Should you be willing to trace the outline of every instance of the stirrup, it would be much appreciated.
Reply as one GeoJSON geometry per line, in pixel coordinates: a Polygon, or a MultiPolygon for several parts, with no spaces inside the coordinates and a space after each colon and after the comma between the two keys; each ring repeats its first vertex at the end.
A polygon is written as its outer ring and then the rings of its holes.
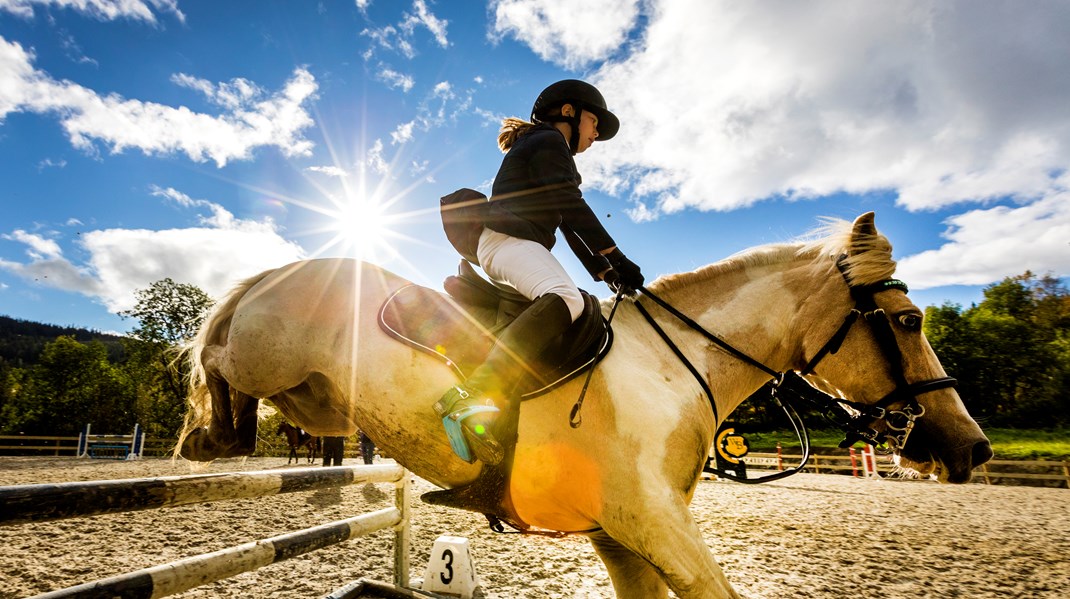
{"type": "Polygon", "coordinates": [[[477,458],[490,465],[496,465],[504,458],[504,450],[487,430],[480,432],[467,425],[464,421],[471,416],[482,413],[500,413],[500,409],[488,401],[484,403],[468,403],[480,401],[463,386],[455,386],[433,406],[436,413],[442,420],[444,428],[452,449],[457,456],[469,463],[473,463],[477,458]],[[460,407],[455,409],[459,404],[467,404],[460,407]]]}

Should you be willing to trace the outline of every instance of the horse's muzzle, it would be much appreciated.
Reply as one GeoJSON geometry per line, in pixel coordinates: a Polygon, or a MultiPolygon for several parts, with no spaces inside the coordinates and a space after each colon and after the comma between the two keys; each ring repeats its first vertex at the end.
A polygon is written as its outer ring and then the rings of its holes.
{"type": "Polygon", "coordinates": [[[982,433],[962,441],[951,442],[934,437],[925,427],[918,427],[900,454],[901,458],[906,461],[905,467],[913,468],[923,474],[934,473],[941,483],[962,484],[970,481],[973,469],[991,460],[994,455],[989,441],[982,433]]]}

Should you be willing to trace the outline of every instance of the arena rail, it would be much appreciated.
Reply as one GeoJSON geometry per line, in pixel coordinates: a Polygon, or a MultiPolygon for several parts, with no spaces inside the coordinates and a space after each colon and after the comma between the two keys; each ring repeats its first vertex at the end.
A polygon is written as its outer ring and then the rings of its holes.
{"type": "Polygon", "coordinates": [[[20,485],[0,487],[1,525],[61,519],[108,513],[126,512],[242,498],[250,498],[364,483],[393,483],[396,489],[395,506],[294,532],[265,539],[39,595],[33,599],[100,596],[159,597],[174,594],[384,529],[393,529],[395,533],[394,577],[396,586],[407,587],[409,580],[409,476],[402,467],[395,465],[361,465],[324,468],[298,468],[281,470],[51,484],[20,485]]]}
{"type": "MultiPolygon", "coordinates": [[[[993,484],[993,479],[1044,481],[1057,481],[1070,490],[1070,460],[1002,460],[996,459],[980,466],[974,473],[974,483],[993,484]]],[[[804,471],[820,474],[841,474],[849,472],[856,477],[877,477],[895,472],[896,468],[890,456],[862,450],[852,451],[847,455],[830,455],[812,454],[804,471]]],[[[742,458],[749,468],[759,472],[773,469],[782,470],[784,465],[797,464],[803,456],[793,454],[765,452],[752,452],[742,458]]]]}

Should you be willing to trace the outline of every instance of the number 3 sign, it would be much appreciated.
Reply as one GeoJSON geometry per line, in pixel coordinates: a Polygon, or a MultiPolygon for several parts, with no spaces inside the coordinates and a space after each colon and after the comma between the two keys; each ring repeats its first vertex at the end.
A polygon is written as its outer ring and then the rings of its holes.
{"type": "Polygon", "coordinates": [[[423,590],[457,596],[463,599],[471,599],[479,585],[469,547],[468,540],[462,537],[448,536],[440,536],[434,543],[429,562],[425,571],[423,590]]]}

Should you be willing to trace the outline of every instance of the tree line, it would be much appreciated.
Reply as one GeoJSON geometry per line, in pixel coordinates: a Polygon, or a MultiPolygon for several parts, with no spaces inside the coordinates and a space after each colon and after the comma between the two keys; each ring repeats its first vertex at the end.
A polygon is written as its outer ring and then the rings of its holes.
{"type": "Polygon", "coordinates": [[[40,344],[40,335],[60,328],[40,324],[38,330],[19,322],[7,323],[20,332],[15,339],[5,338],[0,347],[6,350],[0,356],[0,434],[74,436],[88,423],[96,432],[126,434],[138,422],[149,436],[173,438],[181,427],[185,413],[187,368],[178,356],[182,343],[193,336],[212,304],[208,295],[194,285],[176,283],[168,278],[137,292],[135,308],[120,314],[139,322],[127,337],[118,338],[76,331],[61,330],[53,340],[40,344]]]}
{"type": "MultiPolygon", "coordinates": [[[[102,335],[90,339],[63,331],[34,354],[25,348],[33,342],[0,338],[0,347],[20,347],[16,358],[0,356],[0,434],[75,435],[89,422],[94,431],[124,433],[139,422],[150,436],[172,438],[180,428],[185,412],[187,367],[178,352],[183,343],[192,338],[213,301],[198,287],[165,279],[137,292],[137,306],[121,314],[139,322],[129,336],[114,340],[102,335]]],[[[971,414],[987,427],[1048,428],[1070,426],[1070,291],[1051,275],[1039,277],[1028,271],[985,288],[982,302],[967,308],[951,303],[927,308],[923,329],[949,375],[959,379],[958,390],[971,414]]],[[[761,426],[775,420],[770,405],[747,401],[733,417],[736,421],[761,426]]]]}
{"type": "Polygon", "coordinates": [[[958,390],[971,414],[984,426],[1020,428],[1050,428],[1070,426],[1070,292],[1052,275],[1039,276],[1027,271],[1021,275],[1007,278],[986,288],[983,301],[966,309],[951,303],[927,308],[923,330],[947,371],[958,380],[958,390]]]}

